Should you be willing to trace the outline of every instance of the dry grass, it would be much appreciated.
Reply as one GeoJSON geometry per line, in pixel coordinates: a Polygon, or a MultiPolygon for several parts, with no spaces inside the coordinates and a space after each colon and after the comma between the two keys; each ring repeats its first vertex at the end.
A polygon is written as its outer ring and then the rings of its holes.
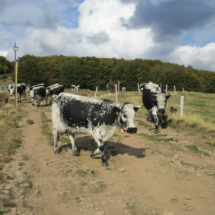
{"type": "MultiPolygon", "coordinates": [[[[211,94],[190,92],[170,92],[171,96],[167,102],[166,109],[166,113],[168,116],[169,125],[175,128],[179,128],[183,129],[190,128],[194,129],[196,131],[207,132],[211,132],[211,133],[215,131],[214,122],[215,124],[215,114],[214,110],[215,104],[215,94],[211,94]],[[180,116],[180,96],[184,96],[185,99],[184,104],[184,117],[180,116]],[[170,107],[173,107],[177,109],[177,114],[170,114],[170,107]]],[[[128,92],[120,92],[118,99],[118,103],[122,104],[126,102],[133,103],[135,105],[142,106],[142,93],[140,94],[136,91],[128,92]]],[[[105,98],[111,100],[115,102],[116,100],[116,95],[112,94],[107,91],[97,91],[97,97],[105,98]]],[[[81,95],[93,97],[95,96],[95,91],[86,90],[74,91],[67,89],[66,92],[81,95]]],[[[138,109],[138,113],[143,114],[147,114],[145,107],[138,109]]]]}
{"type": "MultiPolygon", "coordinates": [[[[10,158],[10,155],[13,154],[16,149],[20,146],[21,142],[21,129],[20,131],[18,122],[22,116],[26,114],[27,113],[22,112],[20,107],[19,106],[16,110],[14,107],[14,99],[9,99],[7,104],[6,102],[1,108],[0,113],[0,156],[0,165],[1,167],[4,163],[9,162],[10,158]]],[[[5,97],[5,95],[0,94],[0,98],[5,97]]]]}

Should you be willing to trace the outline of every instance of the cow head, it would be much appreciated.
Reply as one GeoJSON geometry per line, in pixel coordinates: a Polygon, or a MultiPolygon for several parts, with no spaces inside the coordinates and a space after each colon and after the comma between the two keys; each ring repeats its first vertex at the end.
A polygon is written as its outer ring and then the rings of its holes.
{"type": "Polygon", "coordinates": [[[156,94],[154,96],[155,101],[156,99],[158,110],[158,112],[162,114],[165,114],[166,103],[168,99],[169,99],[171,95],[169,94],[161,93],[156,94]]]}
{"type": "Polygon", "coordinates": [[[129,133],[136,133],[137,131],[137,129],[135,125],[134,120],[135,113],[138,109],[138,107],[134,107],[134,105],[129,103],[124,103],[124,104],[121,109],[117,107],[114,108],[115,113],[118,115],[118,122],[120,126],[121,126],[123,130],[128,132],[129,133]]]}
{"type": "Polygon", "coordinates": [[[13,96],[15,92],[14,93],[14,88],[10,88],[9,90],[10,94],[10,96],[13,96]]]}
{"type": "Polygon", "coordinates": [[[30,94],[31,100],[33,100],[35,96],[35,91],[33,87],[31,87],[30,90],[30,94]]]}

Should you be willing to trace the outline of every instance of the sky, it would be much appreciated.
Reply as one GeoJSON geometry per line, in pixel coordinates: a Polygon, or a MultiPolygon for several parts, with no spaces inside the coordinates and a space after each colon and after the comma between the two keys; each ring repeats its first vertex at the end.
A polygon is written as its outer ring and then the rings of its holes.
{"type": "Polygon", "coordinates": [[[138,58],[143,59],[158,59],[164,62],[168,62],[186,66],[191,66],[196,69],[212,71],[215,72],[215,0],[36,0],[0,0],[0,55],[13,62],[15,58],[13,48],[15,44],[19,49],[16,53],[17,58],[28,54],[38,56],[63,55],[68,56],[89,57],[94,56],[100,58],[116,58],[130,60],[138,58]]]}

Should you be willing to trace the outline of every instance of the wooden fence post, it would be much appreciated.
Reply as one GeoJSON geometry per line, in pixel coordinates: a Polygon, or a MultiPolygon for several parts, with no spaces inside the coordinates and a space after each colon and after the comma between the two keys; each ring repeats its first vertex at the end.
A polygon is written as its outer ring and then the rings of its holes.
{"type": "Polygon", "coordinates": [[[140,94],[140,87],[138,83],[137,85],[139,94],[140,94]]]}
{"type": "Polygon", "coordinates": [[[98,88],[99,87],[96,87],[95,96],[96,99],[98,88]]]}
{"type": "Polygon", "coordinates": [[[115,86],[115,91],[116,99],[116,103],[118,103],[118,94],[117,89],[118,91],[117,87],[117,83],[115,86]]]}
{"type": "Polygon", "coordinates": [[[174,84],[174,92],[176,92],[176,88],[174,84]]]}
{"type": "Polygon", "coordinates": [[[166,85],[166,93],[168,90],[168,85],[166,85]]]}
{"type": "Polygon", "coordinates": [[[184,114],[184,96],[181,96],[180,103],[180,114],[182,118],[184,114]]]}

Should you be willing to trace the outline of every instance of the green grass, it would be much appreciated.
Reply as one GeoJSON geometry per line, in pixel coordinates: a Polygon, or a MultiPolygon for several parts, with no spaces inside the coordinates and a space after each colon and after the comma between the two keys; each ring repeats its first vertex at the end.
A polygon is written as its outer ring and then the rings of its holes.
{"type": "Polygon", "coordinates": [[[206,156],[210,156],[210,154],[206,152],[202,151],[200,151],[196,145],[185,145],[191,152],[199,154],[202,154],[206,156]]]}
{"type": "Polygon", "coordinates": [[[30,160],[30,157],[26,154],[27,155],[22,155],[22,161],[26,161],[30,160]]]}
{"type": "Polygon", "coordinates": [[[206,142],[204,143],[212,147],[215,147],[215,143],[210,142],[206,142]]]}
{"type": "MultiPolygon", "coordinates": [[[[170,92],[171,96],[168,100],[166,106],[166,113],[168,116],[168,125],[176,129],[185,129],[189,128],[193,130],[193,132],[201,132],[208,133],[208,132],[212,135],[215,131],[214,122],[215,124],[215,113],[214,109],[215,103],[215,94],[198,93],[190,92],[170,92]],[[183,95],[185,99],[184,106],[184,117],[180,117],[180,97],[183,95]],[[170,114],[170,107],[174,107],[178,110],[176,114],[170,114]]],[[[122,104],[125,102],[129,102],[135,105],[142,106],[142,93],[140,94],[136,91],[128,92],[120,92],[118,99],[118,103],[122,104]]],[[[94,97],[95,91],[82,90],[78,91],[71,91],[71,89],[66,89],[65,92],[81,95],[94,97]]],[[[106,91],[98,91],[97,97],[105,98],[115,102],[116,98],[115,94],[112,94],[106,91]]],[[[147,110],[143,107],[144,108],[139,108],[138,113],[143,114],[147,114],[147,110]]],[[[152,129],[145,122],[138,121],[138,124],[142,126],[146,126],[152,129]]]]}
{"type": "Polygon", "coordinates": [[[52,130],[50,129],[48,124],[46,123],[51,121],[49,120],[51,119],[48,119],[45,113],[46,112],[41,112],[42,124],[43,122],[42,127],[42,132],[41,130],[42,135],[44,135],[48,137],[48,141],[52,146],[52,130]]]}
{"type": "Polygon", "coordinates": [[[29,118],[26,122],[29,124],[34,124],[34,121],[30,119],[29,118]]]}
{"type": "MultiPolygon", "coordinates": [[[[174,138],[162,138],[163,136],[163,135],[161,135],[157,134],[159,135],[154,134],[156,135],[149,134],[151,135],[144,133],[138,133],[139,136],[143,136],[150,140],[154,142],[163,142],[161,141],[166,142],[174,141],[174,138]]],[[[165,136],[167,135],[164,135],[164,137],[165,136]]]]}

